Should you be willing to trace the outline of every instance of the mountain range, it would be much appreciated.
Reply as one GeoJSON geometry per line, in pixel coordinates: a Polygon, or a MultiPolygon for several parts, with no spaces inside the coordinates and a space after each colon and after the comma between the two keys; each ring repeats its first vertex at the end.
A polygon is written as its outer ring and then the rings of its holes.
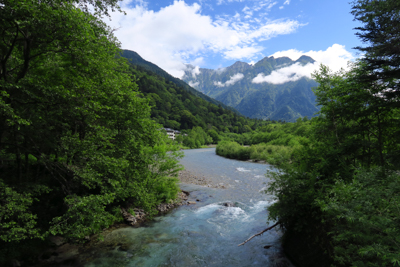
{"type": "Polygon", "coordinates": [[[294,65],[301,67],[315,62],[311,57],[305,56],[301,56],[298,60],[294,61],[287,57],[273,58],[275,57],[266,57],[259,61],[253,65],[239,61],[226,68],[215,70],[195,67],[191,65],[188,65],[182,80],[199,91],[235,109],[247,117],[276,120],[293,121],[300,117],[313,117],[318,110],[315,104],[315,96],[312,90],[318,84],[313,80],[306,77],[298,77],[286,82],[271,82],[257,81],[257,77],[266,77],[275,71],[294,65]]]}

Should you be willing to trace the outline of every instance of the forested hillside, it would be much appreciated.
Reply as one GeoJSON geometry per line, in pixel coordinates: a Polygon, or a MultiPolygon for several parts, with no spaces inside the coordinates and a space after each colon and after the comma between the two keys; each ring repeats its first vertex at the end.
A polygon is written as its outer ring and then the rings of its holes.
{"type": "Polygon", "coordinates": [[[154,64],[143,59],[140,55],[133,51],[127,50],[122,50],[122,56],[128,59],[131,64],[136,66],[141,67],[142,70],[146,70],[157,75],[165,80],[165,81],[170,82],[194,95],[203,99],[218,106],[220,105],[224,108],[239,113],[235,109],[222,103],[222,102],[218,101],[213,98],[206,95],[196,90],[180,79],[172,76],[165,71],[154,64]]]}
{"type": "Polygon", "coordinates": [[[214,128],[218,131],[239,132],[241,133],[247,131],[246,125],[250,127],[249,125],[256,127],[256,120],[250,120],[228,109],[224,109],[220,104],[218,106],[195,95],[181,86],[169,81],[153,72],[137,65],[132,64],[130,70],[133,78],[138,85],[140,91],[150,100],[151,110],[151,117],[157,122],[165,127],[169,127],[178,130],[186,130],[191,129],[196,126],[199,126],[206,130],[214,128]]]}
{"type": "Polygon", "coordinates": [[[274,120],[293,121],[300,117],[313,117],[318,110],[312,88],[318,86],[314,80],[304,77],[293,81],[283,82],[279,84],[267,82],[254,82],[254,79],[260,74],[267,76],[276,70],[293,65],[303,65],[315,63],[313,59],[307,56],[302,56],[298,60],[294,61],[286,57],[277,58],[271,57],[266,57],[253,65],[242,62],[237,62],[229,67],[217,70],[205,69],[201,68],[197,70],[193,66],[189,65],[182,79],[201,92],[222,102],[223,103],[236,109],[242,114],[248,117],[274,120]]]}

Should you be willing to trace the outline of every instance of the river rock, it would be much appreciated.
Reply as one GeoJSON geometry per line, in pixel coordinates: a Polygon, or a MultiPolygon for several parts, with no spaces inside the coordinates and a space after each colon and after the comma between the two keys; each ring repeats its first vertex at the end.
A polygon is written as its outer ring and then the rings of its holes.
{"type": "Polygon", "coordinates": [[[226,202],[222,204],[223,206],[228,207],[235,207],[235,204],[232,202],[226,202]]]}
{"type": "Polygon", "coordinates": [[[118,248],[119,251],[128,251],[130,249],[129,244],[123,243],[125,244],[120,244],[120,246],[118,248]]]}
{"type": "Polygon", "coordinates": [[[121,208],[121,213],[124,219],[128,224],[133,226],[134,225],[135,225],[137,221],[136,217],[132,215],[132,214],[128,212],[123,208],[121,208]]]}
{"type": "Polygon", "coordinates": [[[198,202],[194,201],[189,201],[187,202],[190,206],[190,204],[196,204],[198,202]]]}

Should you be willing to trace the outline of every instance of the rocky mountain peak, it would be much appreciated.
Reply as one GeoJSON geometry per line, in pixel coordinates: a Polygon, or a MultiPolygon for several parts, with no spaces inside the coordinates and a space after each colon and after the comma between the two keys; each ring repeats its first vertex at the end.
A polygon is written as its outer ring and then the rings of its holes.
{"type": "Polygon", "coordinates": [[[308,56],[304,55],[302,55],[302,56],[294,62],[298,63],[296,62],[300,63],[304,65],[308,63],[314,63],[315,61],[314,59],[308,56]]]}

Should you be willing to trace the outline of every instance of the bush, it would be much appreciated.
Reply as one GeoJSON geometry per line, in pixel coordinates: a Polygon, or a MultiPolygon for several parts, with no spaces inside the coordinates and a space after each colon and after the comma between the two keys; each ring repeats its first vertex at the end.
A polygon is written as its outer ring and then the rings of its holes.
{"type": "Polygon", "coordinates": [[[368,266],[393,266],[400,265],[400,256],[399,252],[400,236],[400,213],[399,209],[400,199],[400,175],[393,173],[389,175],[383,175],[381,169],[376,168],[371,170],[362,169],[357,172],[351,182],[347,183],[342,180],[338,180],[330,192],[328,196],[323,199],[317,200],[318,204],[325,213],[324,215],[330,220],[335,222],[330,233],[333,241],[334,251],[334,259],[339,265],[368,266]]]}

